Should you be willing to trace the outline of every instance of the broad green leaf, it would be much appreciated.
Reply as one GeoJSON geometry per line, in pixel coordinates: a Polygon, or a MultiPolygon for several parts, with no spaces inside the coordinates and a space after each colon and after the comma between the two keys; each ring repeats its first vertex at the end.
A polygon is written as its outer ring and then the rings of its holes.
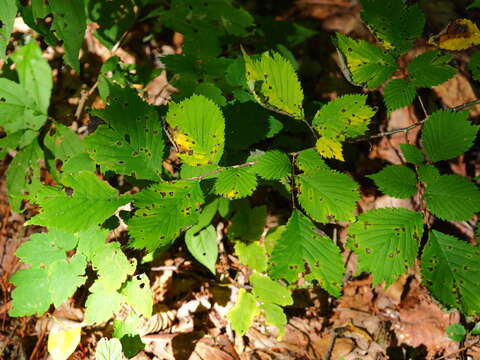
{"type": "Polygon", "coordinates": [[[480,250],[473,246],[452,236],[444,234],[435,230],[431,230],[428,241],[423,251],[421,262],[422,277],[425,284],[436,298],[446,305],[460,309],[467,315],[472,315],[480,313],[480,293],[478,292],[480,273],[480,250]]]}
{"type": "Polygon", "coordinates": [[[467,9],[476,8],[480,8],[480,0],[473,0],[473,2],[467,6],[467,9]]]}
{"type": "Polygon", "coordinates": [[[476,185],[460,175],[453,174],[440,176],[436,181],[428,184],[424,196],[428,210],[441,219],[455,221],[465,221],[473,217],[476,213],[480,211],[480,191],[476,185]]]}
{"type": "Polygon", "coordinates": [[[241,241],[237,241],[234,246],[235,252],[239,259],[242,264],[247,266],[254,270],[261,272],[265,272],[267,269],[267,256],[266,252],[265,247],[261,246],[258,241],[250,243],[245,243],[241,241]]]}
{"type": "Polygon", "coordinates": [[[411,82],[409,82],[404,79],[394,79],[385,86],[384,93],[384,101],[386,105],[388,112],[390,113],[397,109],[410,105],[411,105],[417,94],[415,85],[411,82]]]}
{"type": "Polygon", "coordinates": [[[88,16],[91,21],[96,23],[100,26],[95,31],[95,36],[107,47],[111,50],[115,44],[122,36],[135,23],[135,14],[134,3],[130,0],[86,0],[87,6],[88,16]]]}
{"type": "Polygon", "coordinates": [[[117,190],[112,187],[107,183],[99,180],[95,174],[87,171],[82,171],[75,175],[64,176],[62,183],[66,188],[65,190],[60,187],[46,186],[41,187],[38,192],[30,196],[31,201],[41,206],[42,208],[39,214],[35,216],[28,221],[28,225],[40,225],[54,228],[65,231],[74,232],[85,230],[95,225],[100,224],[113,214],[117,208],[129,202],[129,196],[119,196],[117,190]],[[69,195],[70,190],[74,192],[69,195]]]}
{"type": "Polygon", "coordinates": [[[218,257],[218,253],[217,236],[215,228],[211,225],[205,229],[201,231],[196,235],[192,229],[188,230],[185,235],[185,242],[189,251],[196,260],[206,267],[215,275],[215,265],[218,257]]]}
{"type": "Polygon", "coordinates": [[[193,181],[178,181],[175,183],[162,183],[153,185],[136,194],[134,198],[136,210],[135,215],[128,222],[128,229],[132,239],[129,246],[138,249],[146,249],[150,251],[158,250],[162,251],[169,247],[180,233],[181,229],[195,224],[198,218],[199,209],[204,200],[202,191],[199,182],[193,181]]]}
{"type": "Polygon", "coordinates": [[[257,175],[265,179],[270,180],[279,180],[291,174],[291,165],[289,156],[283,152],[276,150],[270,150],[260,156],[253,168],[257,175]]]}
{"type": "Polygon", "coordinates": [[[316,171],[321,169],[328,170],[329,168],[323,159],[315,149],[308,149],[300,152],[295,159],[295,164],[301,171],[305,172],[312,171],[316,171]]]}
{"type": "Polygon", "coordinates": [[[425,15],[418,4],[411,6],[406,6],[402,0],[361,0],[362,7],[361,18],[367,23],[370,30],[374,33],[375,37],[381,41],[383,46],[388,50],[393,49],[396,54],[400,55],[405,53],[411,49],[416,39],[421,37],[425,23],[425,15]]]}
{"type": "Polygon", "coordinates": [[[416,188],[417,181],[415,172],[409,168],[403,165],[390,165],[383,168],[380,172],[366,176],[375,181],[375,183],[382,192],[393,197],[400,198],[408,198],[414,195],[417,191],[417,186],[416,188]]]}
{"type": "Polygon", "coordinates": [[[278,279],[282,278],[291,283],[297,281],[299,273],[306,271],[306,263],[310,270],[309,278],[318,281],[320,286],[332,295],[337,297],[340,296],[341,287],[344,268],[340,251],[336,245],[328,237],[320,235],[312,222],[298,210],[294,210],[287,224],[286,228],[276,242],[270,258],[270,276],[274,279],[278,279]]]}
{"type": "Polygon", "coordinates": [[[146,274],[141,274],[133,277],[126,283],[121,292],[125,298],[125,302],[129,305],[138,313],[147,318],[152,317],[153,301],[153,295],[152,291],[150,287],[150,280],[146,274]]]}
{"type": "Polygon", "coordinates": [[[271,55],[265,51],[258,60],[249,57],[242,49],[245,62],[245,69],[247,81],[250,89],[258,102],[271,106],[286,113],[296,119],[302,119],[304,115],[302,104],[304,96],[298,77],[290,61],[286,59],[279,54],[274,52],[271,55]]]}
{"type": "Polygon", "coordinates": [[[20,212],[22,200],[27,198],[29,194],[32,195],[37,193],[41,187],[40,177],[41,171],[39,161],[43,158],[43,153],[37,140],[34,140],[32,143],[17,153],[15,157],[10,164],[6,174],[7,178],[7,185],[10,207],[11,205],[13,211],[20,212]]]}
{"type": "Polygon", "coordinates": [[[347,79],[356,85],[371,88],[377,88],[389,79],[397,69],[397,65],[394,56],[389,52],[385,53],[378,47],[364,40],[355,40],[338,32],[333,40],[338,52],[343,67],[343,71],[347,79]]]}
{"type": "Polygon", "coordinates": [[[418,178],[422,183],[429,185],[430,185],[437,181],[437,180],[440,176],[440,172],[439,171],[434,165],[430,164],[426,164],[419,166],[417,170],[418,178]]]}
{"type": "Polygon", "coordinates": [[[42,55],[42,51],[35,41],[31,41],[31,42],[20,48],[13,53],[11,57],[15,63],[20,83],[23,87],[35,101],[39,109],[43,114],[47,114],[50,103],[51,92],[53,87],[52,72],[47,60],[42,55]]]}
{"type": "Polygon", "coordinates": [[[84,0],[71,0],[67,1],[63,0],[49,0],[48,4],[55,20],[52,25],[56,35],[62,40],[65,51],[65,62],[69,65],[78,73],[80,73],[79,52],[85,35],[86,27],[86,22],[85,5],[84,0]]]}
{"type": "Polygon", "coordinates": [[[230,238],[243,240],[247,242],[257,241],[262,234],[266,223],[267,215],[267,206],[260,206],[252,208],[251,209],[249,203],[242,203],[231,220],[231,225],[228,230],[228,234],[230,238]]]}
{"type": "Polygon", "coordinates": [[[138,179],[159,180],[161,175],[164,150],[163,129],[155,108],[141,99],[133,88],[122,88],[115,86],[110,89],[110,101],[106,109],[91,112],[106,121],[106,125],[100,125],[94,133],[85,139],[90,154],[95,161],[101,165],[103,171],[111,170],[121,174],[132,175],[138,179]]]}
{"type": "Polygon", "coordinates": [[[15,149],[19,148],[20,149],[32,143],[32,142],[38,135],[37,131],[28,130],[26,131],[20,130],[22,131],[17,131],[0,139],[0,159],[4,157],[8,152],[9,149],[15,149]]]}
{"type": "Polygon", "coordinates": [[[471,55],[469,61],[468,68],[471,73],[473,79],[477,81],[480,81],[480,51],[477,51],[471,55]]]}
{"type": "Polygon", "coordinates": [[[237,332],[239,336],[243,336],[251,325],[255,316],[258,312],[258,307],[254,296],[246,291],[245,289],[241,288],[239,291],[238,299],[234,307],[228,312],[227,317],[231,324],[232,329],[237,332]]]}
{"type": "Polygon", "coordinates": [[[76,239],[72,234],[60,232],[51,229],[49,233],[41,233],[33,234],[28,241],[24,242],[18,249],[16,252],[16,256],[22,260],[23,262],[36,267],[42,267],[47,266],[56,261],[62,260],[66,258],[65,252],[74,248],[76,244],[76,239]],[[65,248],[57,243],[57,239],[62,237],[68,238],[72,242],[65,248]]]}
{"type": "Polygon", "coordinates": [[[278,328],[279,334],[279,338],[283,337],[285,333],[285,326],[288,321],[286,316],[282,308],[276,304],[270,303],[265,303],[260,305],[260,308],[264,311],[267,324],[268,323],[278,328]]]}
{"type": "Polygon", "coordinates": [[[209,226],[210,225],[218,210],[222,198],[217,197],[214,200],[203,206],[201,212],[198,217],[198,223],[189,229],[190,236],[209,226]]]}
{"type": "Polygon", "coordinates": [[[225,138],[224,135],[225,123],[223,115],[219,108],[212,101],[205,97],[200,95],[193,95],[192,97],[176,104],[171,104],[167,113],[166,120],[172,130],[173,139],[179,149],[179,157],[186,163],[190,165],[197,166],[217,164],[222,156],[223,152],[225,138]]]}
{"type": "Polygon", "coordinates": [[[425,160],[425,159],[422,153],[419,148],[413,145],[407,144],[400,144],[400,148],[403,155],[406,161],[415,165],[421,165],[425,160]]]}
{"type": "Polygon", "coordinates": [[[451,78],[456,74],[457,70],[449,64],[453,58],[451,54],[445,54],[437,50],[427,52],[416,57],[408,66],[409,78],[415,86],[422,87],[430,87],[439,85],[445,82],[451,78]]]}
{"type": "Polygon", "coordinates": [[[0,117],[2,120],[2,127],[7,134],[13,133],[20,130],[33,130],[35,131],[42,127],[47,118],[46,114],[42,113],[39,107],[26,89],[25,89],[19,84],[5,78],[0,78],[0,99],[3,99],[0,103],[0,117]]]}
{"type": "Polygon", "coordinates": [[[92,262],[96,255],[102,251],[102,249],[106,244],[106,240],[108,233],[107,231],[103,230],[98,226],[94,226],[82,232],[76,233],[74,237],[78,239],[77,252],[82,254],[86,257],[87,261],[92,262]]]}
{"type": "Polygon", "coordinates": [[[9,42],[10,37],[13,27],[17,12],[16,0],[0,0],[0,58],[6,59],[6,48],[9,42]]]}
{"type": "Polygon", "coordinates": [[[356,95],[345,95],[329,102],[320,108],[313,119],[312,124],[321,137],[317,143],[317,148],[322,156],[327,157],[333,157],[343,161],[343,156],[341,153],[341,142],[348,138],[353,138],[364,134],[368,129],[368,124],[375,113],[374,109],[365,104],[367,99],[366,95],[356,95]],[[323,151],[319,144],[328,144],[332,142],[338,145],[334,148],[340,148],[340,156],[336,152],[333,156],[323,151]]]}
{"type": "Polygon", "coordinates": [[[348,175],[324,169],[313,172],[309,172],[296,176],[297,192],[297,197],[300,204],[305,211],[316,221],[326,223],[333,221],[349,221],[354,219],[354,212],[356,204],[359,199],[358,186],[348,175]]]}
{"type": "Polygon", "coordinates": [[[254,272],[250,277],[249,281],[253,287],[253,294],[257,299],[259,301],[265,303],[273,303],[282,306],[292,305],[293,301],[292,297],[288,288],[273,280],[266,276],[260,275],[258,273],[254,272]]]}
{"type": "Polygon", "coordinates": [[[472,145],[476,137],[479,126],[471,124],[468,118],[468,112],[455,112],[443,110],[439,110],[432,114],[428,119],[423,127],[421,138],[427,157],[434,162],[451,159],[467,151],[472,145]]]}
{"type": "Polygon", "coordinates": [[[372,287],[385,281],[385,287],[389,286],[414,263],[418,250],[419,243],[423,233],[423,220],[420,213],[401,208],[383,208],[371,210],[360,215],[357,221],[349,227],[349,241],[347,245],[357,254],[359,263],[359,271],[365,271],[373,274],[372,287]]]}
{"type": "Polygon", "coordinates": [[[110,339],[102,338],[98,343],[96,347],[95,356],[95,360],[123,360],[124,358],[122,352],[122,346],[119,340],[115,338],[110,339]]]}
{"type": "Polygon", "coordinates": [[[139,330],[142,324],[145,320],[139,315],[131,311],[128,315],[125,320],[115,319],[113,321],[113,337],[120,339],[124,353],[127,358],[131,358],[138,354],[141,351],[145,349],[145,344],[141,340],[139,330]]]}
{"type": "Polygon", "coordinates": [[[89,289],[90,293],[85,304],[86,309],[85,314],[85,322],[88,324],[99,324],[109,320],[115,312],[119,310],[122,302],[124,301],[124,297],[116,291],[113,291],[105,288],[102,283],[97,280],[89,289]]]}
{"type": "Polygon", "coordinates": [[[275,246],[275,245],[282,235],[286,228],[286,225],[281,225],[270,230],[264,240],[265,251],[266,250],[269,256],[272,252],[275,246]]]}
{"type": "Polygon", "coordinates": [[[255,173],[251,168],[247,167],[236,168],[230,167],[232,168],[227,168],[219,174],[216,180],[214,188],[216,194],[224,196],[233,199],[239,199],[251,195],[257,186],[257,181],[255,173]]]}
{"type": "Polygon", "coordinates": [[[451,340],[459,342],[463,340],[464,340],[465,336],[466,336],[467,332],[464,326],[458,323],[456,323],[448,326],[446,330],[447,335],[451,340]]]}

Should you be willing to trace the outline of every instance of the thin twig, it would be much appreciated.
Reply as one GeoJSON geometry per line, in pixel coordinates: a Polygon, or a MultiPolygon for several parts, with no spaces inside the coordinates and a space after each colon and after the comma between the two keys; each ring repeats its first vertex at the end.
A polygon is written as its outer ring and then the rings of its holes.
{"type": "Polygon", "coordinates": [[[480,340],[477,340],[477,341],[471,344],[465,346],[455,351],[448,354],[442,356],[436,359],[437,360],[439,360],[444,359],[462,352],[469,349],[470,348],[476,345],[480,342],[480,340]]]}
{"type": "Polygon", "coordinates": [[[456,111],[454,112],[460,111],[464,109],[472,106],[479,105],[480,103],[480,99],[476,99],[476,100],[471,101],[449,109],[452,111],[456,111]]]}
{"type": "Polygon", "coordinates": [[[407,127],[403,128],[396,129],[388,131],[384,131],[373,135],[359,137],[351,140],[350,142],[356,142],[367,141],[372,139],[391,135],[402,132],[407,132],[419,126],[424,124],[427,121],[428,117],[427,117],[422,120],[415,123],[407,127]]]}
{"type": "Polygon", "coordinates": [[[422,99],[420,95],[417,95],[417,97],[421,106],[423,112],[425,117],[428,117],[429,115],[424,104],[422,99]]]}

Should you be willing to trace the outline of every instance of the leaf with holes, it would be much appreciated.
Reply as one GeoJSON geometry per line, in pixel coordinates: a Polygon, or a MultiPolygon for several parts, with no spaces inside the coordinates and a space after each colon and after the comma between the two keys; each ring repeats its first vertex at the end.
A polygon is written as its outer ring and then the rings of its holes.
{"type": "Polygon", "coordinates": [[[422,153],[419,148],[413,145],[407,144],[400,144],[400,147],[402,154],[407,162],[408,162],[415,165],[421,165],[425,160],[425,159],[422,153]]]}
{"type": "Polygon", "coordinates": [[[227,168],[218,175],[214,187],[215,193],[232,199],[239,199],[251,195],[257,186],[257,180],[254,172],[248,167],[243,167],[239,168],[227,168]]]}
{"type": "Polygon", "coordinates": [[[432,213],[441,219],[455,221],[465,221],[474,216],[476,212],[480,211],[480,191],[474,183],[459,175],[453,174],[440,176],[437,180],[428,184],[424,196],[427,207],[432,213]]]}
{"type": "Polygon", "coordinates": [[[269,105],[288,114],[296,119],[302,119],[304,115],[302,103],[304,97],[302,88],[297,75],[290,61],[286,59],[279,54],[274,52],[271,55],[267,52],[262,54],[259,60],[254,59],[249,57],[242,49],[245,62],[245,71],[248,84],[257,101],[263,104],[269,105]]]}
{"type": "Polygon", "coordinates": [[[359,199],[358,186],[348,175],[328,170],[317,170],[319,171],[301,174],[296,177],[297,191],[297,197],[299,202],[302,207],[315,221],[327,223],[333,220],[338,221],[349,221],[354,219],[354,211],[356,207],[356,203],[359,199]]]}
{"type": "Polygon", "coordinates": [[[0,48],[0,58],[6,59],[6,48],[9,42],[10,38],[17,12],[17,6],[15,0],[0,0],[0,48]]]}
{"type": "Polygon", "coordinates": [[[67,175],[62,178],[62,183],[66,188],[65,190],[58,186],[43,186],[34,194],[30,195],[30,200],[42,207],[40,213],[29,220],[27,224],[45,226],[71,232],[76,232],[81,231],[102,223],[115,212],[116,209],[130,201],[130,195],[124,195],[120,196],[117,191],[107,183],[99,180],[95,174],[87,171],[82,171],[75,175],[67,175]],[[69,190],[73,192],[69,196],[69,190]]]}
{"type": "Polygon", "coordinates": [[[289,175],[290,175],[291,169],[290,159],[288,155],[283,152],[276,150],[271,150],[260,156],[256,163],[253,167],[253,171],[259,176],[265,179],[270,180],[279,180],[289,175]]]}
{"type": "Polygon", "coordinates": [[[215,228],[211,225],[196,234],[194,233],[193,229],[188,230],[185,235],[185,242],[189,251],[195,259],[211,271],[215,276],[215,266],[218,256],[217,234],[215,228]]]}
{"type": "Polygon", "coordinates": [[[404,54],[411,49],[416,39],[421,36],[425,25],[425,16],[419,5],[406,6],[402,0],[361,0],[362,7],[361,18],[367,23],[370,30],[374,33],[375,37],[381,41],[383,46],[387,49],[392,50],[398,55],[404,54]]]}
{"type": "Polygon", "coordinates": [[[340,57],[341,63],[343,67],[343,72],[347,79],[351,78],[351,82],[358,86],[364,86],[370,88],[377,88],[390,78],[397,69],[397,65],[394,57],[390,52],[385,53],[378,47],[364,40],[355,40],[338,32],[333,40],[340,57]]]}
{"type": "Polygon", "coordinates": [[[480,250],[473,246],[452,236],[444,234],[435,230],[431,230],[428,241],[424,248],[421,260],[421,268],[423,281],[434,296],[436,298],[446,305],[460,309],[466,314],[474,315],[480,313],[480,293],[477,291],[480,285],[479,281],[480,277],[480,250]]]}
{"type": "Polygon", "coordinates": [[[447,81],[455,75],[458,70],[449,64],[453,58],[451,54],[445,54],[437,50],[427,52],[416,57],[408,66],[409,78],[415,86],[422,87],[430,87],[439,85],[447,81]]]}
{"type": "Polygon", "coordinates": [[[397,109],[410,105],[411,105],[417,94],[415,85],[411,82],[409,82],[403,79],[394,79],[385,86],[384,93],[384,101],[386,105],[388,112],[390,113],[397,109]]]}
{"type": "Polygon", "coordinates": [[[423,127],[421,138],[427,157],[434,162],[451,159],[467,151],[472,145],[476,137],[479,126],[471,124],[468,118],[468,112],[456,112],[443,110],[439,110],[432,114],[428,119],[423,127]]]}
{"type": "Polygon", "coordinates": [[[273,249],[270,260],[270,269],[269,274],[274,279],[284,279],[290,283],[297,282],[299,274],[305,272],[307,263],[310,270],[307,278],[318,281],[320,286],[330,294],[337,297],[340,295],[343,274],[344,268],[339,248],[333,243],[331,239],[325,236],[321,236],[311,221],[298,210],[294,210],[287,224],[286,228],[276,242],[273,249]]]}
{"type": "Polygon", "coordinates": [[[359,216],[357,221],[349,227],[348,242],[347,246],[357,254],[359,263],[359,271],[365,271],[373,274],[372,287],[385,281],[385,287],[389,286],[414,263],[418,250],[419,243],[423,233],[423,220],[421,214],[402,208],[381,208],[367,211],[359,216]]]}
{"type": "Polygon", "coordinates": [[[71,0],[67,1],[63,0],[49,0],[48,4],[53,15],[54,21],[52,26],[57,36],[62,40],[65,51],[65,62],[69,65],[78,73],[80,73],[80,66],[78,58],[80,49],[82,45],[86,29],[86,22],[85,5],[84,0],[71,0]]]}
{"type": "Polygon", "coordinates": [[[134,195],[134,202],[136,209],[135,215],[128,221],[128,229],[132,239],[129,246],[138,249],[142,249],[163,251],[170,246],[179,234],[181,230],[188,226],[192,226],[197,222],[199,210],[204,201],[203,194],[199,182],[193,181],[178,181],[175,183],[162,183],[153,185],[134,195]]]}
{"type": "Polygon", "coordinates": [[[146,274],[141,274],[135,276],[128,280],[122,289],[121,293],[125,298],[125,302],[133,308],[137,313],[142,315],[143,317],[148,318],[152,316],[153,302],[153,295],[152,291],[150,287],[150,280],[146,274]]]}
{"type": "Polygon", "coordinates": [[[110,170],[120,174],[133,175],[138,179],[159,180],[161,174],[164,151],[163,128],[154,107],[142,100],[133,88],[122,88],[115,86],[110,89],[110,101],[106,109],[92,111],[92,114],[105,120],[107,124],[99,126],[94,133],[85,138],[85,142],[90,155],[101,167],[103,171],[110,170]]]}
{"type": "Polygon", "coordinates": [[[222,156],[223,152],[225,138],[224,134],[225,124],[224,118],[222,113],[217,105],[207,98],[201,95],[193,95],[193,96],[179,103],[170,105],[166,118],[166,120],[172,130],[173,139],[179,150],[179,156],[181,160],[190,165],[197,166],[217,164],[222,156]]]}
{"type": "Polygon", "coordinates": [[[258,312],[258,307],[254,296],[246,291],[246,290],[241,287],[238,294],[238,299],[233,308],[231,308],[227,315],[227,319],[230,321],[232,329],[237,332],[239,336],[243,336],[252,324],[255,316],[258,312]]]}
{"type": "Polygon", "coordinates": [[[468,68],[471,73],[473,79],[477,81],[480,81],[480,51],[477,51],[471,55],[469,59],[468,68]]]}
{"type": "Polygon", "coordinates": [[[417,186],[416,188],[417,181],[415,172],[409,168],[403,165],[389,165],[381,170],[380,172],[366,176],[372,179],[382,192],[393,197],[400,198],[408,198],[414,195],[417,191],[417,186]]]}

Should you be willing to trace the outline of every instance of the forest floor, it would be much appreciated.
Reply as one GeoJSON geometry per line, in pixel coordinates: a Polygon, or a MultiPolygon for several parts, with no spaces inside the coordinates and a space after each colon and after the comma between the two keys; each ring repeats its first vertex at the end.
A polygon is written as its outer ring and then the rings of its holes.
{"type": "MultiPolygon", "coordinates": [[[[447,326],[464,320],[458,312],[448,312],[431,297],[422,283],[417,264],[387,289],[379,285],[372,289],[371,277],[355,274],[356,260],[346,249],[343,255],[348,268],[341,299],[332,298],[319,288],[294,291],[294,304],[286,308],[288,319],[285,336],[279,340],[277,330],[258,320],[244,337],[236,336],[229,326],[225,316],[236,300],[236,288],[223,286],[187,253],[184,246],[179,243],[154,261],[147,270],[152,281],[158,322],[152,325],[155,331],[141,338],[146,347],[134,359],[138,360],[165,359],[217,360],[248,359],[480,359],[480,338],[472,336],[460,343],[449,339],[446,334],[447,326]]],[[[29,209],[23,214],[11,213],[6,192],[5,171],[11,157],[0,163],[0,359],[34,360],[47,359],[47,332],[49,317],[9,318],[8,313],[12,288],[9,278],[21,265],[15,254],[16,249],[33,233],[41,231],[39,227],[23,227],[24,222],[31,214],[29,209]]],[[[320,100],[332,99],[353,89],[343,78],[337,67],[335,51],[329,39],[335,30],[359,38],[372,39],[360,19],[358,3],[344,0],[297,0],[278,17],[289,20],[307,19],[319,33],[297,57],[301,65],[304,58],[322,58],[322,78],[307,80],[320,100]]],[[[74,76],[64,77],[55,92],[59,98],[54,99],[57,117],[71,118],[71,128],[81,132],[86,123],[85,115],[74,117],[83,100],[86,106],[102,107],[98,95],[84,96],[95,79],[96,66],[92,66],[91,75],[87,70],[82,79],[74,76]]],[[[419,128],[406,133],[400,133],[364,144],[364,157],[352,173],[353,177],[378,170],[385,163],[402,164],[399,143],[416,144],[419,128]]],[[[479,98],[465,73],[461,70],[453,79],[435,88],[420,93],[427,109],[456,106],[479,98]]],[[[362,183],[362,198],[359,204],[360,211],[388,206],[398,206],[414,209],[416,205],[410,200],[401,200],[379,195],[372,183],[362,183]]],[[[116,53],[125,63],[134,63],[145,51],[160,54],[181,52],[181,35],[175,34],[163,44],[153,44],[151,48],[139,50],[133,47],[117,48],[116,53]]],[[[70,359],[93,359],[94,348],[101,337],[111,337],[111,324],[83,329],[81,343],[70,359]]],[[[381,131],[410,126],[425,117],[418,103],[395,111],[378,126],[381,131]]],[[[465,176],[480,174],[478,142],[474,150],[449,164],[452,172],[465,176]]],[[[82,306],[86,293],[79,290],[74,298],[54,311],[54,316],[81,322],[84,312],[82,306]]],[[[458,17],[449,1],[431,1],[429,24],[443,24],[445,17],[458,17]]],[[[162,104],[171,90],[163,74],[147,88],[150,103],[162,104]]],[[[86,39],[84,56],[90,56],[99,65],[112,54],[91,36],[86,39]]],[[[239,272],[245,271],[235,258],[222,251],[217,267],[218,272],[228,272],[230,266],[239,272]]],[[[475,245],[476,241],[472,227],[467,223],[445,224],[475,245]]],[[[402,59],[407,60],[424,51],[427,45],[422,41],[402,59]]],[[[284,215],[276,213],[268,216],[264,234],[284,215]]],[[[220,237],[224,236],[229,224],[221,222],[216,227],[220,237]]],[[[463,70],[467,60],[461,55],[456,56],[457,65],[463,70]]],[[[339,243],[345,242],[345,230],[337,234],[339,243]]],[[[472,116],[480,116],[480,106],[472,110],[472,116]]],[[[30,31],[17,24],[16,32],[30,31]]]]}

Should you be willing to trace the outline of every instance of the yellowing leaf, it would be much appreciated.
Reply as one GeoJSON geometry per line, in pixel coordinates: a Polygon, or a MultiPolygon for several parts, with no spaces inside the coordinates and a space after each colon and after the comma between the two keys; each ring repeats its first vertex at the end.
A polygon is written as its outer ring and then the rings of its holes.
{"type": "Polygon", "coordinates": [[[322,157],[329,158],[334,158],[339,160],[344,161],[342,150],[342,144],[339,142],[329,138],[323,137],[318,140],[316,144],[316,148],[322,157]]]}
{"type": "Polygon", "coordinates": [[[72,321],[55,319],[54,317],[54,321],[48,337],[48,350],[53,360],[66,360],[73,353],[80,342],[81,334],[81,323],[76,323],[72,321]]]}
{"type": "Polygon", "coordinates": [[[429,44],[436,46],[442,49],[454,51],[469,49],[474,46],[480,45],[480,31],[476,24],[467,19],[456,19],[448,24],[448,26],[437,35],[432,36],[428,41],[429,44]]]}

